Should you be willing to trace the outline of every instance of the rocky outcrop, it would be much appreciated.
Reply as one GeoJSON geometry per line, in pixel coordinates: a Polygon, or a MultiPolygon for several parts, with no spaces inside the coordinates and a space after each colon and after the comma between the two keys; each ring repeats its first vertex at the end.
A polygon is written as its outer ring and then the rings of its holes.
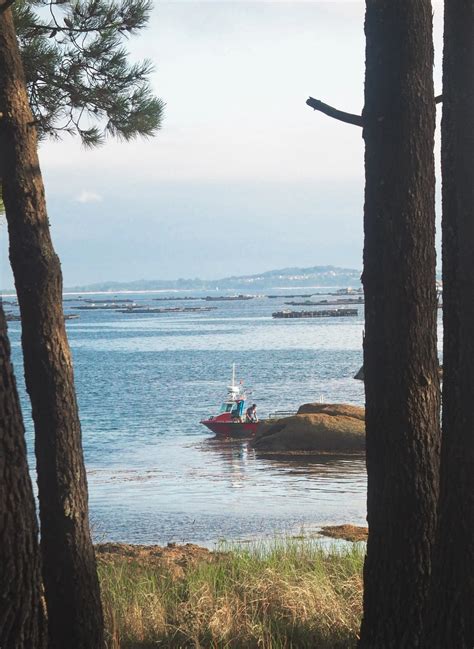
{"type": "Polygon", "coordinates": [[[361,367],[358,372],[354,375],[354,379],[364,381],[365,377],[364,370],[364,366],[361,366],[361,367]]]}
{"type": "Polygon", "coordinates": [[[325,526],[321,528],[319,533],[324,536],[337,539],[341,539],[352,542],[367,541],[368,535],[368,527],[357,526],[349,524],[343,524],[345,525],[331,526],[325,526]]]}
{"type": "Polygon", "coordinates": [[[340,416],[358,419],[361,421],[365,421],[365,409],[361,407],[348,404],[326,404],[317,402],[319,403],[310,403],[301,405],[297,411],[297,415],[306,414],[325,414],[331,416],[340,416]]]}
{"type": "Polygon", "coordinates": [[[359,453],[365,450],[365,432],[364,409],[359,407],[346,404],[326,404],[316,403],[302,405],[296,415],[262,422],[252,443],[253,447],[257,450],[282,453],[308,452],[315,453],[359,453]]]}

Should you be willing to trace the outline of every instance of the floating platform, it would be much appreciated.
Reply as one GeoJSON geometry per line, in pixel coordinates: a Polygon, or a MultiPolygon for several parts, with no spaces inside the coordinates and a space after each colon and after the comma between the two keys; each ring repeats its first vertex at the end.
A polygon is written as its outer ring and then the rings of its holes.
{"type": "Polygon", "coordinates": [[[353,309],[339,308],[341,309],[336,309],[312,311],[295,311],[285,310],[272,313],[272,318],[316,318],[339,317],[351,317],[358,315],[358,309],[353,309]]]}
{"type": "MultiPolygon", "coordinates": [[[[18,314],[8,313],[5,315],[7,323],[8,322],[15,321],[21,321],[21,315],[18,314]]],[[[64,320],[68,320],[77,319],[80,317],[79,314],[64,314],[64,320]]]]}
{"type": "Polygon", "coordinates": [[[224,296],[207,296],[201,299],[205,301],[217,302],[240,301],[245,301],[255,299],[256,296],[252,295],[248,295],[238,294],[240,295],[224,296]]]}
{"type": "Polygon", "coordinates": [[[325,300],[315,301],[307,300],[303,302],[292,301],[283,303],[286,305],[295,306],[336,306],[343,307],[356,304],[364,304],[364,298],[365,297],[361,296],[357,298],[353,298],[330,300],[325,300]]]}
{"type": "Polygon", "coordinates": [[[272,299],[285,298],[289,299],[290,298],[310,298],[315,294],[279,294],[277,295],[266,295],[266,297],[272,299]]]}
{"type": "Polygon", "coordinates": [[[121,305],[125,303],[134,303],[134,299],[95,299],[81,298],[84,302],[89,303],[96,305],[100,304],[104,304],[108,305],[112,304],[121,305]]]}
{"type": "Polygon", "coordinates": [[[205,299],[203,297],[185,296],[172,296],[170,297],[169,296],[165,297],[153,298],[153,301],[161,302],[170,301],[192,301],[201,300],[205,299]]]}
{"type": "Polygon", "coordinates": [[[80,310],[118,310],[126,308],[129,309],[133,308],[134,301],[130,304],[126,303],[112,302],[102,302],[98,303],[92,302],[88,304],[79,305],[73,308],[80,310]]]}
{"type": "Polygon", "coordinates": [[[130,307],[130,308],[119,310],[120,313],[131,314],[153,314],[176,313],[184,313],[207,312],[212,310],[216,310],[217,307],[150,307],[136,308],[130,307]]]}

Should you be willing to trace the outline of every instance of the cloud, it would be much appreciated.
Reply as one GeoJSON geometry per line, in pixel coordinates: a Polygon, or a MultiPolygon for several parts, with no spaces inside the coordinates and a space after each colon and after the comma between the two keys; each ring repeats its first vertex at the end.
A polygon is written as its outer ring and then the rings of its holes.
{"type": "Polygon", "coordinates": [[[92,191],[83,190],[73,199],[77,202],[84,204],[101,202],[103,199],[101,195],[96,192],[92,191]]]}

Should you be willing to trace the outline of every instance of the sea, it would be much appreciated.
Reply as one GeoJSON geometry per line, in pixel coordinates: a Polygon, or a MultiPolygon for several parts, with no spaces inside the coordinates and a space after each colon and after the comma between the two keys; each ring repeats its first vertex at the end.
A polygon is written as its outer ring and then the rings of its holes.
{"type": "MultiPolygon", "coordinates": [[[[296,290],[271,290],[280,297],[258,296],[249,300],[205,302],[206,292],[190,292],[90,295],[65,295],[65,313],[80,316],[66,322],[73,358],[88,478],[91,517],[94,540],[147,544],[192,542],[211,547],[222,541],[243,542],[292,535],[313,534],[326,524],[366,524],[366,474],[364,457],[293,457],[259,455],[246,441],[218,440],[199,421],[218,412],[235,363],[237,381],[242,381],[261,419],[276,411],[294,412],[303,403],[321,401],[364,405],[364,386],[354,376],[362,364],[363,305],[357,305],[358,316],[305,319],[274,319],[273,311],[309,308],[285,305],[296,290]],[[90,310],[77,308],[91,303],[84,300],[133,301],[144,308],[187,307],[213,307],[209,311],[138,313],[106,309],[90,310]],[[190,301],[176,298],[196,297],[190,301]]],[[[31,410],[24,386],[19,321],[8,322],[13,358],[25,422],[31,471],[35,480],[31,410]]],[[[320,288],[312,300],[331,299],[320,288]]],[[[311,293],[306,286],[300,293],[311,293]]]]}

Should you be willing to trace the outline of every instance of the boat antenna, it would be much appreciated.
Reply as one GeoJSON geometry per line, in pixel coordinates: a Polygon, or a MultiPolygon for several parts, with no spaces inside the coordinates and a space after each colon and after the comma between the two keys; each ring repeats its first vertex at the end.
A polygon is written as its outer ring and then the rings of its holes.
{"type": "Polygon", "coordinates": [[[233,363],[232,366],[232,387],[235,387],[235,363],[233,363]]]}

